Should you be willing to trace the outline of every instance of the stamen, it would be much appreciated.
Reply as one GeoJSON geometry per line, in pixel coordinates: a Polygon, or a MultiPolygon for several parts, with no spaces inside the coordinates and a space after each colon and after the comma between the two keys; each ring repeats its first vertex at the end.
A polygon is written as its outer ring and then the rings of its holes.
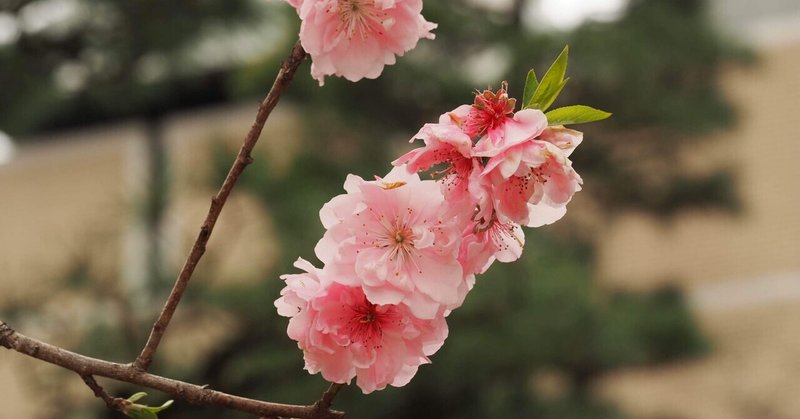
{"type": "Polygon", "coordinates": [[[338,0],[337,2],[339,15],[341,24],[338,30],[345,30],[349,39],[356,33],[363,39],[368,38],[371,33],[382,34],[393,23],[386,13],[375,6],[374,0],[338,0]]]}
{"type": "Polygon", "coordinates": [[[382,182],[382,188],[386,190],[396,189],[406,185],[406,182],[400,181],[396,181],[398,182],[382,182]]]}

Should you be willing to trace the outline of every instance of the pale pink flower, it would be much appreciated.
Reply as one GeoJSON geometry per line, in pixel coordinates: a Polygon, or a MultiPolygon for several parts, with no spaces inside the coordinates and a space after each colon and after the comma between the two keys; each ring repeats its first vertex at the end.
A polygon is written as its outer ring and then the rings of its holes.
{"type": "Polygon", "coordinates": [[[447,326],[443,316],[425,320],[416,318],[405,305],[382,305],[371,302],[360,287],[350,287],[331,280],[326,269],[319,270],[305,260],[299,259],[294,265],[307,272],[301,274],[283,275],[286,285],[275,304],[280,315],[290,317],[287,333],[304,353],[305,367],[312,374],[321,373],[326,380],[336,383],[349,383],[355,376],[357,385],[366,393],[382,389],[389,385],[399,387],[408,383],[415,374],[420,365],[430,363],[429,356],[436,352],[442,345],[448,334],[447,326]]]}
{"type": "Polygon", "coordinates": [[[349,286],[362,286],[369,300],[377,304],[406,304],[415,316],[426,319],[433,318],[460,305],[469,289],[469,278],[464,273],[457,259],[463,226],[447,204],[438,185],[433,181],[421,181],[417,174],[409,174],[405,168],[396,168],[384,178],[369,182],[351,174],[345,184],[346,194],[337,196],[323,206],[320,216],[327,231],[315,248],[318,258],[334,272],[333,280],[349,286]]]}
{"type": "Polygon", "coordinates": [[[420,38],[434,39],[434,35],[430,32],[437,25],[425,20],[421,14],[423,0],[286,0],[296,8],[301,21],[300,41],[312,59],[311,74],[322,85],[326,75],[337,75],[354,82],[363,78],[378,78],[385,65],[395,64],[396,56],[400,56],[415,47],[420,38]]]}

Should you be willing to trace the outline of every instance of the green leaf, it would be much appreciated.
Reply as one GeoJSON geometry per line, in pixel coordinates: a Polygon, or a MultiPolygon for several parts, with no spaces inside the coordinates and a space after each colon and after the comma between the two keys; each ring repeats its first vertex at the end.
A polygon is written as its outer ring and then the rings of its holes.
{"type": "Polygon", "coordinates": [[[148,407],[147,409],[154,413],[156,413],[166,409],[172,405],[174,401],[175,400],[170,400],[166,402],[161,406],[159,407],[148,407]]]}
{"type": "Polygon", "coordinates": [[[569,51],[569,47],[566,46],[545,74],[536,89],[530,101],[526,102],[523,109],[530,108],[538,109],[545,111],[549,108],[558,96],[569,79],[565,77],[569,51]]]}
{"type": "Polygon", "coordinates": [[[144,392],[138,392],[128,398],[125,402],[123,409],[123,413],[133,419],[158,419],[157,413],[170,407],[174,401],[170,400],[158,407],[154,407],[133,403],[148,395],[144,392]]]}
{"type": "Polygon", "coordinates": [[[145,392],[137,392],[129,397],[127,400],[132,403],[133,403],[147,396],[147,393],[145,392]]]}
{"type": "Polygon", "coordinates": [[[613,114],[584,105],[573,105],[554,109],[546,113],[549,125],[567,125],[585,123],[597,121],[605,119],[613,114]]]}
{"type": "Polygon", "coordinates": [[[539,85],[539,82],[536,76],[534,69],[531,69],[528,74],[526,80],[523,97],[523,106],[527,105],[533,97],[534,93],[537,89],[539,85]]]}

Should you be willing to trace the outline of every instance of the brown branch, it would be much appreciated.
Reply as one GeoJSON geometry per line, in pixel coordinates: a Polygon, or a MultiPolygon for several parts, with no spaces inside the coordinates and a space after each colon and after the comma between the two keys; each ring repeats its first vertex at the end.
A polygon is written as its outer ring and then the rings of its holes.
{"type": "Polygon", "coordinates": [[[332,385],[319,402],[307,406],[283,404],[260,401],[228,394],[201,386],[148,373],[130,364],[120,364],[88,357],[39,341],[16,332],[0,320],[0,345],[20,353],[73,371],[80,375],[95,393],[100,390],[99,396],[108,404],[110,399],[112,404],[115,400],[106,394],[99,385],[94,386],[92,376],[101,376],[161,391],[192,404],[217,406],[248,413],[263,417],[282,417],[324,419],[339,419],[344,417],[344,413],[331,410],[323,406],[324,400],[331,400],[337,390],[332,385]]]}
{"type": "MultiPolygon", "coordinates": [[[[103,400],[106,404],[109,409],[117,411],[122,411],[124,399],[119,398],[115,398],[109,395],[96,381],[93,376],[89,375],[81,375],[81,377],[85,383],[93,392],[95,396],[103,400]]],[[[4,327],[3,323],[0,327],[4,327]]]]}
{"type": "Polygon", "coordinates": [[[218,218],[232,189],[244,170],[252,161],[251,153],[269,116],[293,78],[297,69],[307,55],[298,41],[293,48],[289,57],[282,65],[274,83],[268,94],[259,106],[256,118],[242,145],[234,162],[217,194],[213,197],[208,213],[189,255],[159,316],[153,326],[148,339],[142,351],[133,364],[137,368],[143,371],[147,370],[152,362],[155,353],[199,261],[205,252],[206,246],[218,218]]]}
{"type": "Polygon", "coordinates": [[[336,383],[331,383],[331,384],[324,394],[322,396],[320,400],[315,403],[315,405],[321,412],[328,411],[332,404],[333,400],[338,393],[343,387],[345,385],[336,383]]]}

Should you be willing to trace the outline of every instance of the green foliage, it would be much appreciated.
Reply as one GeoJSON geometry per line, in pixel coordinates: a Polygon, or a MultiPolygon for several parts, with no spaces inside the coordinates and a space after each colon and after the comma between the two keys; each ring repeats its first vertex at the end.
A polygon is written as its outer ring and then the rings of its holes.
{"type": "MultiPolygon", "coordinates": [[[[541,82],[537,79],[534,69],[529,70],[526,80],[523,96],[522,109],[537,109],[546,111],[558,97],[569,79],[565,78],[568,60],[569,49],[567,45],[544,75],[541,82]]],[[[612,114],[584,105],[573,105],[554,109],[546,113],[549,125],[566,125],[593,122],[607,119],[612,114]]]]}
{"type": "Polygon", "coordinates": [[[539,82],[534,69],[531,69],[528,73],[525,84],[523,96],[522,107],[523,109],[527,107],[531,102],[533,98],[534,94],[537,90],[539,85],[539,82]]]}
{"type": "Polygon", "coordinates": [[[613,114],[584,105],[572,105],[551,110],[546,113],[549,125],[565,125],[578,124],[599,121],[608,118],[613,114]]]}
{"type": "MultiPolygon", "coordinates": [[[[531,84],[526,83],[525,91],[533,90],[530,100],[524,102],[523,109],[529,108],[538,109],[545,111],[549,108],[559,95],[570,78],[565,78],[569,51],[568,45],[562,51],[542,78],[541,82],[536,82],[535,75],[531,84]]],[[[529,72],[528,82],[532,81],[529,72]]]]}
{"type": "Polygon", "coordinates": [[[224,100],[227,96],[224,74],[218,69],[210,71],[194,58],[194,50],[211,30],[223,38],[234,28],[265,20],[257,0],[198,1],[194,0],[153,1],[149,0],[79,0],[65,3],[64,7],[75,15],[42,30],[27,30],[24,21],[26,16],[35,14],[47,4],[49,0],[19,0],[3,11],[3,16],[14,20],[20,31],[18,38],[12,43],[0,45],[0,83],[3,87],[3,99],[0,103],[0,129],[18,137],[42,130],[83,124],[145,114],[152,118],[175,108],[183,108],[201,103],[224,100]]]}
{"type": "Polygon", "coordinates": [[[133,419],[158,419],[158,413],[168,408],[173,404],[173,400],[169,400],[162,405],[157,407],[148,406],[134,403],[148,395],[144,392],[138,392],[129,397],[123,404],[123,413],[133,419]]]}

